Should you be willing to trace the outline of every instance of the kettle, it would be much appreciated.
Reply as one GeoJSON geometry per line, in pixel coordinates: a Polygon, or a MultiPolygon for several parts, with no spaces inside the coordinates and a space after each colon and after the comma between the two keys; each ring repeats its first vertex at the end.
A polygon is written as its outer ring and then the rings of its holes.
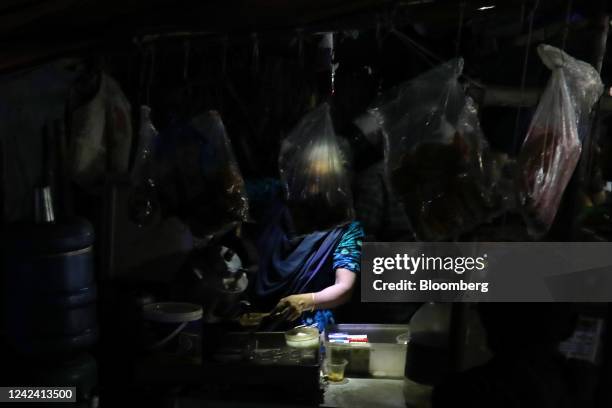
{"type": "Polygon", "coordinates": [[[202,305],[204,312],[203,323],[215,323],[234,319],[249,305],[242,297],[248,286],[247,270],[242,267],[242,262],[238,254],[228,247],[216,245],[199,249],[194,252],[181,272],[181,286],[185,296],[188,300],[202,305]]]}

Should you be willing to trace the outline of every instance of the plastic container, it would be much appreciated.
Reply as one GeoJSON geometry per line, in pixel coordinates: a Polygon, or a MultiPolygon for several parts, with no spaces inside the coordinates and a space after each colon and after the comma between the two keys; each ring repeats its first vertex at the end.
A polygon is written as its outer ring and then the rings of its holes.
{"type": "Polygon", "coordinates": [[[94,275],[94,257],[93,253],[94,235],[93,226],[86,219],[75,217],[56,220],[52,217],[47,222],[36,224],[26,224],[9,227],[5,230],[4,264],[5,272],[4,289],[6,336],[11,347],[23,353],[70,352],[88,347],[95,343],[98,335],[96,303],[97,293],[94,275]]]}
{"type": "Polygon", "coordinates": [[[291,347],[298,348],[314,348],[314,349],[318,348],[320,344],[319,337],[319,332],[317,328],[311,327],[299,327],[290,330],[285,333],[286,344],[291,347]]]}
{"type": "Polygon", "coordinates": [[[188,303],[161,302],[149,304],[143,306],[143,316],[148,325],[149,337],[147,348],[151,350],[162,350],[172,352],[178,351],[179,344],[181,347],[181,351],[185,353],[196,353],[198,346],[201,333],[203,310],[200,305],[188,303]],[[193,349],[185,349],[187,345],[191,345],[193,349]]]}
{"type": "Polygon", "coordinates": [[[348,362],[347,373],[359,376],[369,376],[370,368],[371,344],[367,343],[350,343],[346,344],[338,343],[330,343],[326,343],[326,348],[330,358],[333,360],[339,360],[346,359],[348,362]]]}
{"type": "Polygon", "coordinates": [[[375,343],[372,347],[372,355],[370,361],[370,373],[373,377],[394,378],[399,378],[404,376],[406,361],[406,355],[408,348],[408,343],[410,339],[410,332],[408,331],[395,337],[395,344],[391,343],[375,343]]]}
{"type": "MultiPolygon", "coordinates": [[[[77,402],[89,402],[94,398],[98,384],[98,372],[96,359],[89,353],[84,352],[59,359],[43,359],[35,362],[32,366],[23,368],[27,372],[24,372],[25,378],[15,382],[23,385],[30,384],[35,385],[42,384],[53,387],[63,387],[68,385],[76,387],[76,398],[77,402]]],[[[62,406],[61,403],[55,406],[62,406]]]]}
{"type": "Polygon", "coordinates": [[[418,383],[433,385],[443,380],[450,370],[450,347],[449,340],[451,303],[436,303],[430,302],[421,306],[413,316],[410,322],[411,333],[410,344],[406,358],[406,377],[418,383]]]}
{"type": "Polygon", "coordinates": [[[407,349],[407,345],[402,344],[384,343],[379,343],[372,346],[369,370],[370,375],[374,377],[387,378],[400,378],[404,376],[407,349]]]}
{"type": "Polygon", "coordinates": [[[339,361],[329,360],[326,363],[327,377],[329,381],[335,382],[339,382],[344,381],[345,369],[348,363],[347,359],[343,359],[339,361]]]}
{"type": "Polygon", "coordinates": [[[406,332],[396,337],[396,343],[402,345],[408,345],[408,344],[410,340],[410,332],[406,332]]]}
{"type": "Polygon", "coordinates": [[[348,363],[346,370],[346,374],[364,377],[395,378],[404,378],[404,366],[406,358],[407,344],[398,344],[397,340],[398,336],[405,334],[409,331],[409,325],[379,324],[341,324],[328,327],[326,331],[327,335],[326,348],[331,360],[347,359],[348,363]],[[350,335],[359,334],[367,334],[369,343],[329,343],[329,335],[333,333],[345,333],[350,335]]]}

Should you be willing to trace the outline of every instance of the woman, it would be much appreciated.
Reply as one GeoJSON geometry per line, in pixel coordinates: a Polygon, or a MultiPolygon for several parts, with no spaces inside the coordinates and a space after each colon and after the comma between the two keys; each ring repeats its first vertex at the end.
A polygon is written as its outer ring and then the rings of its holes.
{"type": "Polygon", "coordinates": [[[335,323],[331,309],[340,306],[350,299],[360,268],[361,245],[364,233],[359,223],[354,221],[325,231],[318,231],[300,237],[294,233],[293,220],[289,210],[284,204],[278,204],[273,211],[273,217],[263,233],[259,243],[260,256],[259,269],[255,288],[257,297],[270,308],[274,303],[273,313],[285,316],[287,321],[294,321],[300,318],[303,324],[309,325],[316,324],[321,331],[326,325],[335,323]]]}
{"type": "Polygon", "coordinates": [[[324,103],[307,114],[282,142],[279,157],[279,167],[286,203],[280,203],[273,207],[272,215],[260,240],[260,259],[258,277],[256,283],[256,295],[273,309],[273,314],[284,316],[291,322],[300,318],[305,325],[316,324],[321,331],[334,320],[330,309],[345,303],[350,299],[360,268],[361,243],[364,235],[362,228],[357,222],[351,222],[354,218],[348,167],[350,162],[350,152],[347,145],[342,151],[343,141],[335,135],[328,104],[324,103]]]}

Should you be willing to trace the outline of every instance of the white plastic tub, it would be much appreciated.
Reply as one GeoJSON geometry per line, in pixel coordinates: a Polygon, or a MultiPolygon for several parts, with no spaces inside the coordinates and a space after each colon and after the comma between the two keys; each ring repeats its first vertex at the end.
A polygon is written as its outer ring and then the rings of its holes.
{"type": "MultiPolygon", "coordinates": [[[[351,375],[384,378],[403,378],[407,349],[410,341],[401,341],[398,345],[398,336],[404,335],[409,332],[409,325],[379,324],[341,324],[331,326],[326,329],[326,351],[334,358],[345,358],[349,361],[346,371],[347,375],[351,375]],[[368,335],[368,343],[351,343],[347,344],[337,343],[330,343],[328,336],[331,333],[362,334],[368,335]]],[[[410,336],[405,336],[399,340],[404,340],[410,336]]]]}

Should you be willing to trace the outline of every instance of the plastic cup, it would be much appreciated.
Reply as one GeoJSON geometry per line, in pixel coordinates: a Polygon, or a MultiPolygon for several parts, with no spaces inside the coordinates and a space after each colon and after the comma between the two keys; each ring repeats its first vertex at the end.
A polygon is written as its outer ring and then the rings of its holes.
{"type": "Polygon", "coordinates": [[[399,344],[406,345],[409,343],[410,339],[410,332],[409,332],[398,335],[396,338],[396,343],[399,344]]]}
{"type": "Polygon", "coordinates": [[[339,361],[327,361],[327,376],[329,381],[335,382],[339,382],[343,381],[345,369],[348,363],[347,359],[343,359],[339,361]]]}

